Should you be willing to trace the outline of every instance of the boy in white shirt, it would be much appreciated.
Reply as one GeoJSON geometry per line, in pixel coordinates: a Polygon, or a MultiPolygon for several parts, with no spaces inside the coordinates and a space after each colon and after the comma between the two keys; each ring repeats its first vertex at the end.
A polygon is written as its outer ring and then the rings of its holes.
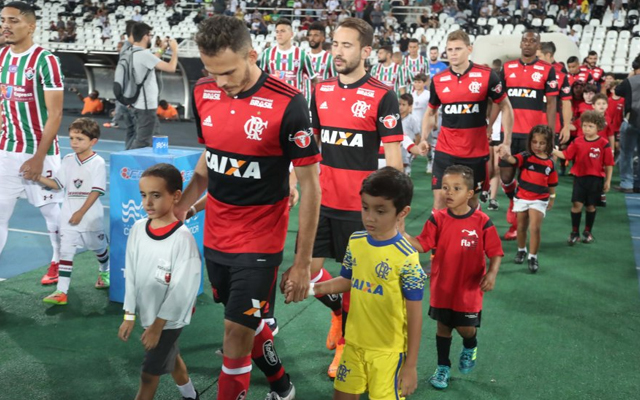
{"type": "Polygon", "coordinates": [[[74,257],[79,247],[94,251],[100,265],[97,282],[94,286],[98,289],[104,289],[110,286],[108,243],[104,227],[104,210],[99,197],[105,194],[106,182],[105,160],[93,151],[93,147],[99,139],[100,131],[98,124],[90,118],[78,118],[69,127],[70,143],[74,153],[64,157],[57,175],[52,177],[41,176],[39,182],[53,190],[64,190],[65,195],[61,210],[60,233],[61,242],[59,274],[56,291],[43,300],[46,304],[66,305],[74,257]]]}
{"type": "Polygon", "coordinates": [[[421,123],[412,112],[412,108],[414,104],[414,100],[412,95],[406,93],[400,96],[399,107],[404,136],[402,146],[402,152],[404,171],[407,175],[411,175],[411,163],[414,157],[420,155],[419,148],[415,145],[417,140],[419,144],[421,129],[421,123]]]}
{"type": "Polygon", "coordinates": [[[136,399],[153,399],[161,376],[170,373],[184,399],[200,399],[189,377],[186,366],[180,355],[178,339],[183,327],[189,324],[200,283],[201,271],[201,257],[194,238],[189,229],[174,216],[174,207],[181,198],[183,183],[181,173],[171,164],[161,163],[144,170],[139,183],[143,206],[149,218],[137,221],[131,229],[127,243],[125,269],[125,279],[124,320],[117,334],[121,340],[127,341],[133,329],[137,312],[145,330],[140,339],[146,351],[143,363],[139,390],[136,399]]]}

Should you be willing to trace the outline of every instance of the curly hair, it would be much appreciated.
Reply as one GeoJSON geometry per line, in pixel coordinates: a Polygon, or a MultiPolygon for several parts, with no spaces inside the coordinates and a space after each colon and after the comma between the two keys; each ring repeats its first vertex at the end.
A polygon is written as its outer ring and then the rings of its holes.
{"type": "Polygon", "coordinates": [[[195,37],[195,41],[198,46],[201,53],[207,56],[214,56],[223,51],[229,49],[236,53],[247,52],[252,46],[250,33],[246,25],[241,21],[234,17],[217,15],[204,20],[199,24],[198,31],[195,37]]]}

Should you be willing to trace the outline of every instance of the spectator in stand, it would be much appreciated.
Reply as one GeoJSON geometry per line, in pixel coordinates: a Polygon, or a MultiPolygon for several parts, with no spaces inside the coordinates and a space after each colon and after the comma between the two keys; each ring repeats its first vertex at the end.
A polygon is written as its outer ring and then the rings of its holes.
{"type": "Polygon", "coordinates": [[[340,1],[336,0],[329,0],[327,3],[327,7],[330,13],[336,10],[340,7],[340,1]]]}
{"type": "Polygon", "coordinates": [[[108,21],[105,21],[102,31],[101,36],[102,42],[105,43],[106,41],[111,39],[112,35],[112,29],[108,21]]]}
{"type": "Polygon", "coordinates": [[[441,1],[442,0],[436,0],[433,2],[432,9],[432,13],[436,15],[443,11],[444,7],[441,1]]]}
{"type": "Polygon", "coordinates": [[[198,24],[203,21],[206,17],[204,11],[205,10],[200,9],[197,13],[195,17],[194,15],[193,22],[196,24],[198,24]]]}
{"type": "Polygon", "coordinates": [[[398,25],[398,21],[392,12],[388,12],[385,18],[385,26],[387,29],[392,28],[396,29],[394,28],[398,25]]]}
{"type": "Polygon", "coordinates": [[[177,109],[165,100],[160,100],[159,105],[157,111],[158,118],[162,121],[172,121],[179,120],[179,117],[177,109]]]}
{"type": "Polygon", "coordinates": [[[447,68],[447,65],[443,62],[438,60],[439,48],[436,46],[432,46],[429,51],[429,70],[430,78],[432,78],[439,73],[447,68]]]}
{"type": "Polygon", "coordinates": [[[58,31],[57,25],[56,25],[55,21],[51,20],[50,23],[50,25],[48,29],[50,31],[58,31]]]}
{"type": "Polygon", "coordinates": [[[56,27],[58,31],[61,29],[64,31],[66,29],[66,25],[64,21],[62,16],[58,16],[58,20],[56,26],[56,27]]]}
{"type": "Polygon", "coordinates": [[[349,14],[347,10],[346,9],[342,9],[340,14],[338,17],[338,24],[345,20],[347,18],[349,18],[349,14]]]}
{"type": "Polygon", "coordinates": [[[425,8],[422,15],[420,15],[418,21],[421,28],[427,29],[429,24],[429,14],[427,9],[425,8]]]}
{"type": "Polygon", "coordinates": [[[63,40],[63,41],[67,43],[75,43],[77,34],[76,33],[74,28],[70,27],[66,30],[63,40]]]}
{"type": "Polygon", "coordinates": [[[401,38],[398,43],[400,48],[400,52],[401,52],[403,56],[408,56],[409,44],[410,39],[407,32],[404,32],[401,38]]]}
{"type": "Polygon", "coordinates": [[[132,20],[136,22],[141,22],[142,20],[142,16],[138,10],[137,9],[134,11],[134,15],[132,16],[132,20]]]}
{"type": "Polygon", "coordinates": [[[366,0],[354,0],[354,6],[356,19],[357,18],[363,19],[364,15],[364,12],[367,2],[366,0]]]}
{"type": "Polygon", "coordinates": [[[84,104],[83,108],[81,112],[82,115],[89,115],[102,114],[104,110],[104,106],[102,102],[99,98],[99,92],[96,90],[92,91],[87,97],[83,97],[76,87],[69,88],[70,92],[75,93],[78,97],[84,104]]]}
{"type": "Polygon", "coordinates": [[[374,29],[374,31],[378,31],[383,30],[384,26],[384,23],[385,15],[380,6],[377,2],[374,7],[374,11],[372,11],[370,15],[371,23],[371,24],[374,29]]]}
{"type": "Polygon", "coordinates": [[[75,32],[77,25],[75,16],[71,16],[67,22],[66,26],[67,30],[72,30],[75,32]]]}

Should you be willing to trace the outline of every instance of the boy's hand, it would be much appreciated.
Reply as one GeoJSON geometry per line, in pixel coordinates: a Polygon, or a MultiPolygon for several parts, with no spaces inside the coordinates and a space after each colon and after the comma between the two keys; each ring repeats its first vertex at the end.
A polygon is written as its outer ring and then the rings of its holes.
{"type": "Polygon", "coordinates": [[[548,202],[548,204],[546,210],[551,210],[553,206],[554,202],[555,199],[551,198],[548,202]]]}
{"type": "Polygon", "coordinates": [[[603,193],[607,193],[610,189],[610,182],[606,182],[606,180],[603,187],[603,193]]]}
{"type": "Polygon", "coordinates": [[[291,186],[290,188],[289,203],[288,201],[289,208],[292,208],[296,206],[298,202],[300,197],[299,192],[295,186],[291,186]]]}
{"type": "Polygon", "coordinates": [[[162,331],[161,329],[156,329],[152,326],[150,326],[142,333],[141,340],[144,346],[147,351],[154,349],[157,345],[159,341],[162,331]]]}
{"type": "Polygon", "coordinates": [[[121,340],[126,342],[129,338],[132,331],[134,327],[134,321],[130,321],[127,320],[123,321],[120,327],[118,332],[118,336],[121,340]]]}
{"type": "Polygon", "coordinates": [[[81,221],[85,213],[79,210],[80,211],[76,211],[71,217],[69,221],[70,224],[73,225],[78,225],[81,221]]]}
{"type": "Polygon", "coordinates": [[[496,274],[495,273],[487,272],[483,277],[480,283],[481,289],[484,292],[488,292],[493,290],[495,285],[496,274]]]}
{"type": "Polygon", "coordinates": [[[417,368],[404,365],[401,370],[399,374],[400,387],[402,396],[405,397],[413,394],[417,387],[418,380],[417,377],[417,368]]]}

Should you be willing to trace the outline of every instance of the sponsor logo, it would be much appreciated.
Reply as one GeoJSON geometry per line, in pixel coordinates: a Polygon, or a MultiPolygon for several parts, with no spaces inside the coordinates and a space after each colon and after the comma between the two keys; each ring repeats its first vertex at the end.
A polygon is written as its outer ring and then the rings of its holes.
{"type": "Polygon", "coordinates": [[[510,64],[506,67],[509,68],[517,68],[518,66],[518,64],[510,64]]]}
{"type": "Polygon", "coordinates": [[[364,120],[366,112],[371,108],[371,105],[361,100],[358,100],[352,105],[351,110],[353,114],[353,116],[359,118],[363,118],[364,120]]]}
{"type": "Polygon", "coordinates": [[[443,93],[449,93],[450,91],[449,87],[445,87],[445,90],[444,88],[443,93]]]}
{"type": "Polygon", "coordinates": [[[269,365],[274,366],[278,363],[279,359],[274,347],[273,341],[270,339],[263,344],[263,351],[264,357],[266,361],[269,365]]]}
{"type": "Polygon", "coordinates": [[[328,109],[328,106],[326,101],[324,102],[320,105],[319,109],[328,109]]]}
{"type": "Polygon", "coordinates": [[[311,143],[312,138],[314,134],[310,131],[299,131],[289,137],[289,141],[293,141],[299,148],[307,148],[311,143]]]}
{"type": "Polygon", "coordinates": [[[537,93],[535,90],[531,89],[513,88],[509,88],[508,91],[508,96],[511,97],[515,97],[530,98],[534,99],[537,97],[537,93]]]}
{"type": "Polygon", "coordinates": [[[396,115],[388,115],[379,119],[387,129],[391,129],[395,128],[400,117],[398,114],[394,114],[396,115]]]}
{"type": "Polygon", "coordinates": [[[220,100],[221,95],[221,91],[205,89],[203,92],[203,94],[202,98],[206,100],[220,100]]]}
{"type": "Polygon", "coordinates": [[[383,261],[376,265],[375,270],[376,276],[381,279],[386,280],[388,279],[388,276],[391,271],[391,268],[387,262],[383,261]]]}
{"type": "Polygon", "coordinates": [[[248,162],[245,160],[240,160],[225,156],[219,156],[216,154],[207,151],[206,156],[206,160],[207,166],[211,171],[225,175],[243,178],[261,179],[261,173],[259,163],[255,161],[248,162]]]}
{"type": "Polygon", "coordinates": [[[474,313],[470,314],[465,314],[465,318],[474,319],[478,317],[478,314],[474,313]]]}
{"type": "Polygon", "coordinates": [[[372,90],[361,88],[360,87],[357,91],[357,95],[362,95],[367,97],[374,98],[375,96],[375,92],[372,90]]]}
{"type": "Polygon", "coordinates": [[[439,82],[451,81],[452,79],[453,78],[449,75],[448,75],[441,77],[439,80],[439,82]]]}
{"type": "Polygon", "coordinates": [[[17,65],[10,65],[8,68],[8,72],[11,73],[15,73],[19,70],[18,69],[17,65]]]}
{"type": "Polygon", "coordinates": [[[503,89],[502,87],[502,83],[500,82],[491,89],[493,92],[497,93],[501,93],[503,89]]]}
{"type": "Polygon", "coordinates": [[[480,109],[479,104],[449,104],[444,107],[444,113],[449,115],[470,114],[479,113],[480,109]]]}
{"type": "Polygon", "coordinates": [[[123,167],[120,171],[120,175],[123,179],[128,180],[139,180],[144,170],[139,170],[131,169],[127,167],[123,167]]]}
{"type": "Polygon", "coordinates": [[[335,88],[335,85],[322,85],[319,90],[322,92],[333,92],[335,88]]]}
{"type": "Polygon", "coordinates": [[[212,121],[211,116],[207,116],[203,122],[202,123],[203,126],[212,127],[212,121]]]}
{"type": "Polygon", "coordinates": [[[516,74],[515,73],[511,73],[513,74],[510,74],[509,78],[516,78],[516,74]]]}
{"type": "Polygon", "coordinates": [[[589,157],[592,158],[596,159],[600,157],[601,153],[601,149],[599,148],[590,147],[589,157]]]}
{"type": "Polygon", "coordinates": [[[268,122],[263,121],[260,117],[253,116],[248,120],[247,120],[244,126],[244,129],[247,136],[247,139],[260,141],[262,140],[261,136],[264,130],[264,129],[268,127],[268,122]]]}
{"type": "Polygon", "coordinates": [[[235,400],[245,400],[246,398],[246,394],[247,394],[246,390],[243,390],[238,396],[235,400]]]}
{"type": "Polygon", "coordinates": [[[267,302],[265,301],[260,301],[255,299],[251,299],[252,307],[243,313],[244,314],[249,316],[253,316],[259,318],[261,318],[262,314],[261,315],[261,310],[267,302]]]}
{"type": "Polygon", "coordinates": [[[75,186],[75,187],[79,189],[82,185],[83,184],[83,180],[79,179],[75,179],[73,182],[75,186]]]}
{"type": "Polygon", "coordinates": [[[544,71],[544,67],[543,66],[535,65],[532,67],[537,70],[541,70],[544,71]]]}
{"type": "Polygon", "coordinates": [[[480,238],[479,237],[476,230],[468,230],[464,229],[463,228],[462,233],[466,233],[469,236],[475,236],[476,238],[480,238]]]}
{"type": "Polygon", "coordinates": [[[461,233],[462,235],[461,243],[461,247],[469,249],[472,249],[476,247],[478,243],[479,239],[479,237],[476,231],[477,230],[472,230],[462,229],[461,233]]]}
{"type": "Polygon", "coordinates": [[[468,87],[470,92],[475,94],[479,94],[482,84],[478,82],[475,81],[470,83],[469,87],[468,87]]]}
{"type": "Polygon", "coordinates": [[[532,171],[535,171],[535,167],[532,165],[530,165],[528,169],[532,171]]]}
{"type": "Polygon", "coordinates": [[[20,102],[30,102],[34,101],[34,93],[23,86],[0,85],[0,93],[4,99],[9,100],[20,102]]]}
{"type": "Polygon", "coordinates": [[[341,382],[345,382],[346,380],[347,375],[349,374],[351,370],[347,368],[345,364],[340,364],[337,370],[336,375],[336,380],[340,381],[341,382]]]}
{"type": "Polygon", "coordinates": [[[122,211],[122,216],[121,218],[123,223],[127,223],[132,220],[135,221],[144,218],[146,215],[143,208],[142,203],[138,204],[132,199],[125,203],[121,203],[122,211]]]}
{"type": "Polygon", "coordinates": [[[321,141],[322,143],[352,147],[363,147],[363,137],[361,133],[346,132],[342,131],[329,130],[323,129],[321,132],[321,141]]]}
{"type": "Polygon", "coordinates": [[[471,72],[469,75],[469,77],[474,78],[482,77],[483,76],[481,72],[471,72]]]}
{"type": "Polygon", "coordinates": [[[259,97],[253,97],[250,101],[250,106],[255,106],[260,108],[271,109],[273,108],[273,100],[259,97]]]}
{"type": "Polygon", "coordinates": [[[355,278],[352,281],[352,288],[358,290],[376,295],[384,295],[383,290],[383,286],[381,285],[373,284],[369,282],[355,278]]]}
{"type": "Polygon", "coordinates": [[[541,82],[541,80],[543,76],[544,75],[538,72],[534,72],[531,76],[531,79],[535,82],[541,82]]]}

